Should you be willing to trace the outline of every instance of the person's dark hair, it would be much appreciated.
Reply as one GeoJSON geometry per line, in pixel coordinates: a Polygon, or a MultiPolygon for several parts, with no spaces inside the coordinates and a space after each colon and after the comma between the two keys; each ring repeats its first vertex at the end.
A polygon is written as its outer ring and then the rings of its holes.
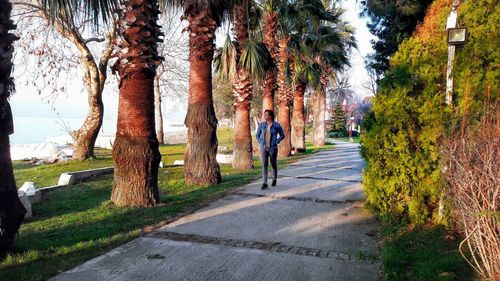
{"type": "Polygon", "coordinates": [[[273,121],[275,117],[274,112],[274,111],[267,109],[269,110],[265,110],[264,113],[266,113],[267,112],[270,116],[272,119],[273,121]]]}

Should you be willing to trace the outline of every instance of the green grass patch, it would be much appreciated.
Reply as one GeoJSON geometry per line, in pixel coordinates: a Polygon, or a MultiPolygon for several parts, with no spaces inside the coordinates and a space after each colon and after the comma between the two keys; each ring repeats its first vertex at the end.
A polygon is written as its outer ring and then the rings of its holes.
{"type": "MultiPolygon", "coordinates": [[[[226,194],[231,190],[244,185],[260,177],[261,162],[254,156],[255,168],[249,171],[238,171],[227,165],[221,165],[222,183],[215,185],[187,185],[184,180],[182,167],[171,167],[159,170],[159,185],[161,202],[159,206],[148,208],[134,208],[116,207],[109,201],[112,185],[113,175],[106,175],[69,187],[61,188],[49,192],[42,202],[33,204],[34,217],[26,220],[21,227],[12,252],[0,264],[0,275],[2,280],[44,280],[114,248],[182,214],[196,209],[226,194]]],[[[43,179],[47,182],[56,181],[60,173],[72,170],[95,168],[112,165],[110,151],[101,151],[96,160],[78,161],[26,168],[21,162],[15,164],[16,179],[43,179]]],[[[185,144],[160,146],[163,161],[168,164],[177,159],[183,159],[185,144]]],[[[321,148],[309,147],[305,153],[278,160],[279,167],[283,167],[305,156],[321,149],[330,149],[334,147],[330,145],[321,148]]],[[[223,132],[222,141],[228,141],[231,136],[230,132],[223,132]]]]}
{"type": "Polygon", "coordinates": [[[21,187],[24,182],[29,181],[35,182],[38,187],[43,187],[56,185],[61,174],[65,172],[71,172],[113,166],[113,162],[111,154],[111,150],[105,149],[95,149],[96,159],[90,159],[82,161],[73,161],[73,160],[51,164],[38,165],[40,166],[28,164],[24,161],[13,161],[14,176],[18,187],[21,187]]]}
{"type": "Polygon", "coordinates": [[[384,226],[383,231],[386,240],[382,247],[382,253],[384,276],[384,280],[391,281],[397,281],[401,280],[410,281],[461,281],[472,280],[472,271],[461,256],[458,250],[459,241],[447,239],[448,233],[444,228],[436,226],[421,227],[413,229],[402,228],[391,226],[384,226]]]}

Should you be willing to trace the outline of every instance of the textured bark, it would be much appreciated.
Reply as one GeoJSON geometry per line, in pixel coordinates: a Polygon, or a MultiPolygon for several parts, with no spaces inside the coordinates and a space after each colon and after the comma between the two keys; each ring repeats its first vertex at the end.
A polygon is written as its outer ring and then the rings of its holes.
{"type": "MultiPolygon", "coordinates": [[[[263,42],[266,46],[272,58],[275,65],[279,59],[278,46],[276,38],[277,30],[277,17],[276,13],[272,12],[266,12],[263,17],[264,24],[263,27],[263,42]]],[[[276,70],[272,68],[266,71],[262,87],[262,96],[263,104],[262,113],[266,110],[274,110],[274,98],[277,87],[276,76],[276,70]]]]}
{"type": "Polygon", "coordinates": [[[84,80],[84,84],[87,90],[88,98],[88,103],[89,109],[85,120],[82,126],[76,131],[70,132],[74,142],[74,146],[73,159],[82,160],[95,157],[94,152],[95,142],[99,133],[103,121],[104,109],[102,98],[102,94],[107,77],[106,70],[113,48],[111,41],[114,37],[114,29],[108,35],[108,44],[102,53],[100,61],[98,65],[83,40],[78,43],[82,45],[78,49],[80,50],[82,66],[85,72],[84,80]]]}
{"type": "Polygon", "coordinates": [[[305,142],[305,127],[304,104],[304,95],[306,87],[305,83],[299,82],[295,88],[293,102],[292,126],[291,139],[292,146],[296,152],[304,152],[306,147],[305,142]]]}
{"type": "Polygon", "coordinates": [[[276,73],[274,69],[270,69],[268,70],[267,70],[263,81],[262,90],[262,114],[263,112],[264,114],[265,110],[270,110],[275,111],[274,106],[274,98],[276,90],[276,73]]]}
{"type": "Polygon", "coordinates": [[[313,122],[313,135],[312,137],[314,146],[325,146],[325,120],[326,98],[323,86],[320,89],[316,90],[315,95],[314,105],[313,122]]]}
{"type": "Polygon", "coordinates": [[[285,135],[285,139],[280,143],[278,151],[278,155],[282,157],[287,157],[291,155],[291,132],[290,107],[292,103],[292,98],[293,94],[291,90],[291,85],[287,84],[285,76],[284,71],[289,55],[287,48],[290,38],[286,37],[287,38],[282,38],[279,42],[279,50],[278,73],[277,86],[278,84],[278,121],[282,127],[284,131],[285,135]]]}
{"type": "Polygon", "coordinates": [[[218,143],[216,134],[217,122],[213,105],[212,92],[212,62],[214,51],[214,44],[216,24],[210,9],[200,9],[195,5],[188,4],[185,8],[183,18],[187,19],[188,23],[190,54],[189,52],[190,69],[189,86],[188,109],[185,121],[185,124],[188,128],[188,142],[186,148],[184,159],[184,173],[186,182],[192,184],[206,184],[219,183],[221,180],[220,169],[216,159],[218,143]]]}
{"type": "Polygon", "coordinates": [[[250,121],[250,111],[248,107],[245,111],[243,108],[236,111],[235,120],[234,152],[233,167],[238,169],[247,170],[253,168],[253,153],[251,136],[250,121]]]}
{"type": "Polygon", "coordinates": [[[16,27],[10,19],[10,15],[12,7],[8,0],[0,0],[0,260],[4,258],[7,251],[11,248],[18,230],[24,218],[26,211],[19,199],[15,182],[10,152],[10,146],[9,135],[13,133],[13,121],[10,106],[7,100],[14,89],[14,83],[10,76],[12,69],[12,58],[13,48],[12,43],[19,38],[8,32],[16,27]]]}
{"type": "Polygon", "coordinates": [[[162,100],[160,86],[159,82],[159,78],[157,75],[155,78],[155,115],[156,129],[156,133],[158,141],[160,144],[164,144],[164,134],[163,126],[162,105],[162,100]]]}
{"type": "Polygon", "coordinates": [[[291,133],[290,118],[290,107],[289,105],[285,105],[278,103],[279,108],[278,117],[278,122],[282,127],[285,135],[285,139],[279,144],[278,155],[282,157],[287,157],[291,155],[291,144],[290,137],[291,133]]]}
{"type": "Polygon", "coordinates": [[[157,180],[158,167],[160,160],[160,154],[158,148],[158,142],[155,135],[153,84],[153,76],[142,71],[121,80],[121,85],[119,99],[118,121],[116,137],[113,147],[113,158],[115,162],[114,182],[111,199],[117,206],[152,206],[159,203],[157,180]]]}
{"type": "Polygon", "coordinates": [[[112,55],[119,58],[113,66],[113,71],[118,71],[120,78],[120,90],[116,138],[113,147],[113,158],[115,162],[114,182],[111,199],[117,206],[130,206],[139,207],[152,206],[160,202],[157,183],[158,165],[161,157],[158,148],[158,143],[155,133],[154,106],[154,80],[156,69],[161,59],[158,55],[156,42],[160,41],[161,32],[159,27],[156,23],[159,12],[157,1],[136,1],[132,0],[125,3],[125,10],[119,37],[117,42],[118,50],[112,55]]]}
{"type": "MultiPolygon", "coordinates": [[[[246,70],[238,66],[238,70],[236,79],[233,85],[233,89],[235,112],[235,121],[236,123],[234,135],[234,154],[232,167],[245,170],[253,169],[253,157],[250,120],[250,112],[252,97],[252,93],[253,87],[250,75],[246,70]]],[[[234,28],[236,40],[238,42],[237,49],[237,60],[239,61],[242,51],[249,39],[248,28],[248,9],[249,1],[245,0],[235,7],[235,13],[234,28]]]]}

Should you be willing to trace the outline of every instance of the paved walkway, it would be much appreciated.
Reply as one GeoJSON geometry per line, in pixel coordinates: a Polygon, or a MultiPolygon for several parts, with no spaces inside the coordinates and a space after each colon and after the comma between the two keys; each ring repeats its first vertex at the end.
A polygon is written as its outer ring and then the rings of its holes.
{"type": "Polygon", "coordinates": [[[284,280],[364,280],[379,280],[380,261],[376,239],[378,231],[376,220],[362,206],[361,170],[364,166],[357,144],[341,143],[334,150],[320,152],[297,162],[279,172],[278,185],[267,190],[260,190],[261,182],[255,182],[237,190],[231,194],[146,236],[134,240],[52,279],[72,281],[85,280],[284,280]]]}

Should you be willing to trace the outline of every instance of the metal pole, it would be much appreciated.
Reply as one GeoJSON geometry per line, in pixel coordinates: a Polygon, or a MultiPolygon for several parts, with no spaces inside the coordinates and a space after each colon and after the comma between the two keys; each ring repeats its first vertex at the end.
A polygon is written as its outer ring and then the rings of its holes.
{"type": "MultiPolygon", "coordinates": [[[[446,87],[446,104],[452,107],[453,97],[452,93],[453,91],[453,77],[452,73],[453,69],[453,63],[455,52],[455,45],[448,45],[448,60],[447,64],[446,87]]],[[[447,29],[456,27],[457,16],[457,8],[461,2],[458,0],[454,0],[452,4],[451,11],[448,18],[447,23],[447,29]]]]}

